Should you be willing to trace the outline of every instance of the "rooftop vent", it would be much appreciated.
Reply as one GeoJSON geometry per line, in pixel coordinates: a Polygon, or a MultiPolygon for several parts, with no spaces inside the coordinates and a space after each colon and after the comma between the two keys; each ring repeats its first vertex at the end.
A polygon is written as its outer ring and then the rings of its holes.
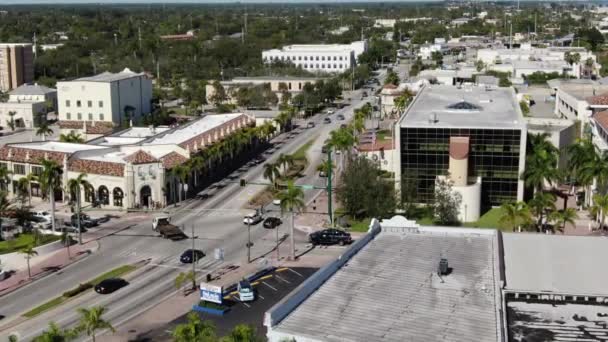
{"type": "Polygon", "coordinates": [[[445,258],[441,258],[439,262],[438,269],[437,273],[438,273],[439,276],[447,276],[449,273],[448,260],[445,258]]]}
{"type": "Polygon", "coordinates": [[[437,114],[435,113],[433,113],[429,115],[429,123],[434,124],[438,122],[439,121],[437,117],[437,114]]]}
{"type": "Polygon", "coordinates": [[[460,101],[460,102],[450,105],[447,107],[448,109],[457,110],[472,111],[476,111],[481,109],[481,107],[466,101],[460,101]]]}

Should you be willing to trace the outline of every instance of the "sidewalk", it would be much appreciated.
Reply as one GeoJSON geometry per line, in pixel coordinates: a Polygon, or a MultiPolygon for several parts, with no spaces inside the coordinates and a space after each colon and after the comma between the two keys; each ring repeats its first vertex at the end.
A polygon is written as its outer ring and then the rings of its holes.
{"type": "Polygon", "coordinates": [[[29,283],[61,269],[86,257],[99,248],[97,241],[93,241],[80,245],[76,244],[70,247],[70,256],[68,256],[67,249],[62,247],[62,249],[49,254],[37,257],[35,255],[31,260],[31,270],[32,278],[28,277],[27,267],[17,271],[8,278],[0,282],[0,296],[13,291],[29,283]]]}

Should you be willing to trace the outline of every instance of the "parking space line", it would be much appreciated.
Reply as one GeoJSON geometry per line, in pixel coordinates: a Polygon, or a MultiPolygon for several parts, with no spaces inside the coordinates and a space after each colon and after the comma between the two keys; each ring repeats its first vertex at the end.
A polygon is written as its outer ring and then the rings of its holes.
{"type": "Polygon", "coordinates": [[[278,275],[275,276],[280,280],[289,284],[290,284],[290,282],[284,278],[278,275]]]}
{"type": "Polygon", "coordinates": [[[259,280],[263,280],[267,279],[272,278],[272,275],[265,275],[267,276],[260,277],[259,280]]]}
{"type": "Polygon", "coordinates": [[[265,282],[262,282],[263,284],[275,291],[279,291],[278,290],[265,282]]]}
{"type": "Polygon", "coordinates": [[[258,297],[264,300],[265,299],[262,295],[258,294],[258,297]]]}
{"type": "Polygon", "coordinates": [[[291,270],[288,268],[280,268],[275,271],[277,272],[282,272],[287,270],[291,270]]]}
{"type": "Polygon", "coordinates": [[[294,270],[290,268],[288,268],[288,270],[297,275],[301,277],[303,277],[303,275],[294,270]]]}

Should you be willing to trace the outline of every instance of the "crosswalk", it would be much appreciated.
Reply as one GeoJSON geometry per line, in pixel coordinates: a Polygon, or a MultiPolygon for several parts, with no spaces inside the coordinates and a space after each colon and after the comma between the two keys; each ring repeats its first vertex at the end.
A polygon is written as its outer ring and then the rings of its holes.
{"type": "MultiPolygon", "coordinates": [[[[140,261],[144,260],[148,261],[148,266],[189,270],[192,268],[192,264],[184,264],[178,259],[183,251],[183,247],[179,246],[170,250],[166,250],[161,253],[157,251],[152,251],[136,248],[125,250],[115,255],[120,258],[124,258],[130,262],[140,261]]],[[[222,264],[222,260],[215,260],[212,255],[207,255],[204,259],[200,260],[195,266],[198,271],[210,271],[222,264]]]]}

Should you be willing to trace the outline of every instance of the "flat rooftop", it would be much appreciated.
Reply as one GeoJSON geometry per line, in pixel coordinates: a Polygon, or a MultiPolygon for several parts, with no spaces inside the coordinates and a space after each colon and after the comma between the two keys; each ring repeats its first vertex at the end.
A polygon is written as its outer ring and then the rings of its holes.
{"type": "Polygon", "coordinates": [[[512,88],[504,88],[486,89],[486,87],[472,86],[428,85],[421,90],[400,120],[400,127],[445,128],[474,128],[497,129],[525,129],[525,122],[512,88]]]}
{"type": "Polygon", "coordinates": [[[565,82],[559,85],[559,90],[568,94],[574,97],[580,101],[586,100],[587,98],[592,97],[597,95],[601,95],[608,92],[608,85],[604,85],[597,83],[581,83],[569,82],[565,82]]]}
{"type": "Polygon", "coordinates": [[[143,73],[136,73],[126,68],[122,71],[117,73],[105,72],[94,76],[78,78],[72,81],[78,81],[99,82],[113,82],[131,78],[136,77],[143,76],[143,73]]]}
{"type": "Polygon", "coordinates": [[[61,142],[55,141],[41,141],[37,142],[19,143],[6,145],[9,147],[38,150],[52,152],[59,152],[71,154],[79,151],[88,150],[103,149],[107,147],[84,144],[72,143],[61,142]]]}
{"type": "Polygon", "coordinates": [[[162,134],[157,137],[153,137],[145,143],[149,145],[156,144],[179,144],[207,131],[211,130],[219,126],[244,114],[240,113],[232,113],[228,114],[219,114],[207,115],[186,125],[168,131],[162,134]]]}
{"type": "Polygon", "coordinates": [[[405,229],[391,228],[384,232],[384,224],[381,232],[349,260],[322,285],[272,329],[278,333],[305,338],[309,341],[497,341],[502,339],[501,319],[498,310],[500,306],[499,276],[497,272],[496,259],[497,236],[495,231],[487,230],[475,233],[468,229],[425,227],[415,231],[405,229]],[[441,257],[447,258],[452,272],[440,278],[436,272],[441,257]]]}
{"type": "Polygon", "coordinates": [[[536,234],[529,234],[503,233],[504,258],[506,278],[506,290],[524,292],[550,292],[558,294],[591,295],[608,295],[608,273],[603,271],[605,267],[604,261],[608,259],[608,238],[595,236],[571,236],[536,234]]]}

